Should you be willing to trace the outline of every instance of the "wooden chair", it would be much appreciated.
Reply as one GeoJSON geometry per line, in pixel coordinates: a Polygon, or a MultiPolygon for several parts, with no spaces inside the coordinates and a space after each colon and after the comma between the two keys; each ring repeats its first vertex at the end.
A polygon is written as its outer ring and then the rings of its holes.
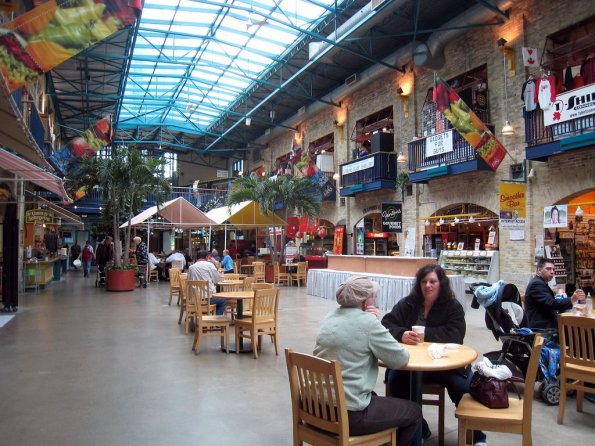
{"type": "MultiPolygon", "coordinates": [[[[275,348],[276,355],[278,355],[277,334],[278,307],[279,299],[279,288],[255,290],[252,304],[251,315],[235,320],[235,339],[236,345],[239,345],[239,338],[251,339],[254,359],[258,359],[258,350],[261,350],[262,336],[266,335],[270,336],[275,348]]],[[[235,351],[239,355],[239,348],[235,351]]]]}
{"type": "Polygon", "coordinates": [[[389,429],[373,434],[358,436],[349,436],[349,425],[340,366],[337,361],[330,361],[294,351],[290,349],[285,350],[291,396],[293,419],[293,445],[301,445],[305,442],[314,445],[334,445],[338,446],[359,445],[365,445],[376,446],[388,444],[392,446],[396,446],[396,428],[389,429]]]}
{"type": "Polygon", "coordinates": [[[273,264],[274,272],[274,278],[273,282],[278,286],[279,286],[281,282],[285,282],[289,287],[291,280],[291,275],[287,272],[281,272],[280,266],[278,262],[274,262],[273,264]]]}
{"type": "Polygon", "coordinates": [[[539,359],[544,341],[543,337],[536,335],[528,367],[525,382],[524,396],[523,400],[519,400],[512,396],[509,400],[509,407],[505,409],[490,409],[474,399],[468,394],[464,395],[455,411],[455,415],[458,419],[458,430],[459,446],[467,445],[466,439],[471,439],[472,430],[480,430],[509,433],[514,433],[522,435],[522,446],[532,446],[532,406],[534,395],[534,388],[539,359]]]}
{"type": "Polygon", "coordinates": [[[580,316],[570,313],[560,314],[558,319],[561,357],[559,383],[560,381],[560,398],[557,421],[559,425],[563,423],[568,390],[576,390],[576,411],[583,412],[584,392],[591,393],[595,391],[592,387],[585,387],[586,383],[595,384],[595,318],[580,316]]]}
{"type": "Polygon", "coordinates": [[[172,266],[170,267],[178,269],[183,270],[184,266],[184,262],[183,262],[180,260],[175,260],[171,262],[172,264],[172,266]]]}
{"type": "Polygon", "coordinates": [[[307,278],[306,271],[306,266],[307,266],[306,262],[298,262],[297,264],[297,268],[296,272],[291,275],[291,280],[292,284],[294,281],[297,283],[298,287],[301,286],[302,280],[305,286],[307,278]]]}
{"type": "Polygon", "coordinates": [[[155,279],[156,282],[159,282],[159,272],[156,267],[155,269],[151,270],[149,270],[148,280],[149,282],[153,279],[155,279]]]}
{"type": "Polygon", "coordinates": [[[169,300],[168,305],[171,305],[172,298],[175,294],[178,298],[178,305],[180,300],[179,297],[179,293],[180,287],[179,278],[181,271],[180,269],[170,268],[169,271],[169,300]]]}
{"type": "Polygon", "coordinates": [[[252,286],[255,282],[255,278],[253,277],[245,277],[243,283],[243,290],[246,291],[252,290],[252,286]]]}
{"type": "Polygon", "coordinates": [[[265,282],[265,263],[263,262],[254,262],[252,263],[253,267],[253,278],[254,276],[256,282],[265,282]]]}
{"type": "Polygon", "coordinates": [[[226,352],[229,353],[229,334],[230,320],[225,316],[221,315],[219,316],[210,314],[216,306],[210,304],[209,285],[208,281],[188,281],[186,292],[186,307],[187,311],[186,320],[186,332],[188,334],[189,320],[193,319],[195,326],[195,334],[192,349],[197,355],[200,352],[203,336],[218,336],[221,340],[221,348],[223,348],[225,341],[226,352]]]}
{"type": "Polygon", "coordinates": [[[233,261],[234,268],[234,273],[237,274],[241,274],[241,259],[236,259],[234,260],[233,261]]]}
{"type": "MultiPolygon", "coordinates": [[[[438,407],[438,442],[439,446],[444,446],[445,414],[445,386],[439,384],[429,383],[422,384],[422,405],[433,406],[438,407]],[[437,398],[428,398],[425,396],[437,396],[437,398]]],[[[392,396],[388,386],[385,380],[385,396],[392,396]]]]}
{"type": "MultiPolygon", "coordinates": [[[[179,274],[179,285],[180,287],[178,297],[178,303],[180,307],[180,310],[178,324],[180,325],[186,310],[186,290],[187,274],[179,274]]],[[[185,332],[188,333],[188,331],[185,332]]]]}
{"type": "Polygon", "coordinates": [[[241,278],[241,274],[231,273],[224,273],[226,274],[222,274],[222,280],[240,280],[241,278]]]}

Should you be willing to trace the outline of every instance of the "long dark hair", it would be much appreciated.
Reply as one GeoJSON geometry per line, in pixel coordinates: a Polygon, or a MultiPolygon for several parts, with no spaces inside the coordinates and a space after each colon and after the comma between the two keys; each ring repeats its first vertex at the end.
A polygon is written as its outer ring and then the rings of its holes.
{"type": "Polygon", "coordinates": [[[425,276],[432,272],[436,273],[440,286],[439,296],[438,297],[437,302],[444,301],[451,299],[455,299],[455,295],[451,288],[449,279],[444,270],[439,264],[429,264],[419,269],[416,274],[415,278],[415,282],[411,292],[411,294],[418,302],[422,303],[424,300],[421,288],[421,282],[425,276]]]}

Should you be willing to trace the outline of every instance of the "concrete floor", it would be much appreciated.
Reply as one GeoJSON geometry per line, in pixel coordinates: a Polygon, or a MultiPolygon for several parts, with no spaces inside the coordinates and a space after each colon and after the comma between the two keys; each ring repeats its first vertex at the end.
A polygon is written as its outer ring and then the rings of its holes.
{"type": "MultiPolygon", "coordinates": [[[[273,346],[267,341],[258,360],[249,355],[226,355],[218,350],[218,338],[207,338],[198,357],[191,352],[192,337],[177,324],[178,306],[167,306],[168,283],[152,284],[149,288],[127,293],[108,293],[94,287],[94,278],[84,279],[81,272],[71,272],[60,282],[51,284],[38,294],[31,292],[21,295],[19,311],[13,319],[0,329],[0,445],[218,445],[292,445],[291,410],[283,348],[290,347],[298,351],[311,352],[319,325],[325,314],[337,304],[332,301],[306,295],[305,288],[283,288],[281,294],[279,342],[280,356],[275,356],[273,346]]],[[[556,424],[557,409],[536,400],[533,407],[533,444],[592,445],[595,422],[595,405],[586,401],[584,414],[576,413],[571,398],[564,425],[556,424]]],[[[481,352],[499,349],[499,344],[483,325],[483,309],[467,311],[467,343],[481,352]]],[[[453,404],[448,404],[446,420],[446,446],[458,444],[453,404]]],[[[488,433],[488,445],[521,445],[520,436],[488,433]]],[[[437,446],[437,408],[427,406],[425,415],[434,434],[425,444],[437,446]]],[[[383,385],[379,376],[377,392],[383,395],[383,385]]]]}

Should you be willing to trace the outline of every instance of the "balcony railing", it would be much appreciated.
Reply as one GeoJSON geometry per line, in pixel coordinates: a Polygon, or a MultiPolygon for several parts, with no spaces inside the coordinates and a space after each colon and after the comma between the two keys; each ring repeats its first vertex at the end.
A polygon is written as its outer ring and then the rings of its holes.
{"type": "Polygon", "coordinates": [[[525,141],[528,146],[533,146],[547,143],[564,138],[580,135],[588,131],[590,132],[595,129],[595,114],[588,115],[545,127],[543,115],[543,111],[538,109],[530,112],[525,112],[525,141]]]}
{"type": "Polygon", "coordinates": [[[353,196],[359,192],[381,189],[393,189],[396,187],[397,165],[396,159],[397,155],[393,153],[379,152],[340,165],[341,183],[341,196],[353,196]]]}

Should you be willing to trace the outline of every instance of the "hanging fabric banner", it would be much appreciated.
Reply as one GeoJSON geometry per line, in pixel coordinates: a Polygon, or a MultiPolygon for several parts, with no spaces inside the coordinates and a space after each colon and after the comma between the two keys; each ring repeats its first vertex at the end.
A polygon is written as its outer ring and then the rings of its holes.
{"type": "Polygon", "coordinates": [[[0,34],[0,70],[6,79],[11,92],[34,80],[40,75],[53,69],[61,63],[134,22],[142,9],[142,0],[105,0],[101,1],[87,0],[50,0],[4,24],[0,34]]]}
{"type": "Polygon", "coordinates": [[[334,200],[336,191],[334,184],[334,181],[330,180],[318,167],[309,155],[308,151],[302,151],[300,160],[296,165],[297,169],[301,172],[304,177],[309,177],[312,183],[320,188],[323,200],[334,200]]]}
{"type": "Polygon", "coordinates": [[[526,218],[526,185],[515,183],[500,183],[499,187],[500,197],[500,216],[499,223],[501,229],[518,230],[524,230],[526,218]]]}
{"type": "Polygon", "coordinates": [[[503,146],[487,127],[448,84],[442,79],[435,74],[435,80],[433,94],[433,102],[437,103],[437,108],[448,120],[451,124],[476,151],[480,156],[494,171],[497,170],[507,152],[503,146]]]}

